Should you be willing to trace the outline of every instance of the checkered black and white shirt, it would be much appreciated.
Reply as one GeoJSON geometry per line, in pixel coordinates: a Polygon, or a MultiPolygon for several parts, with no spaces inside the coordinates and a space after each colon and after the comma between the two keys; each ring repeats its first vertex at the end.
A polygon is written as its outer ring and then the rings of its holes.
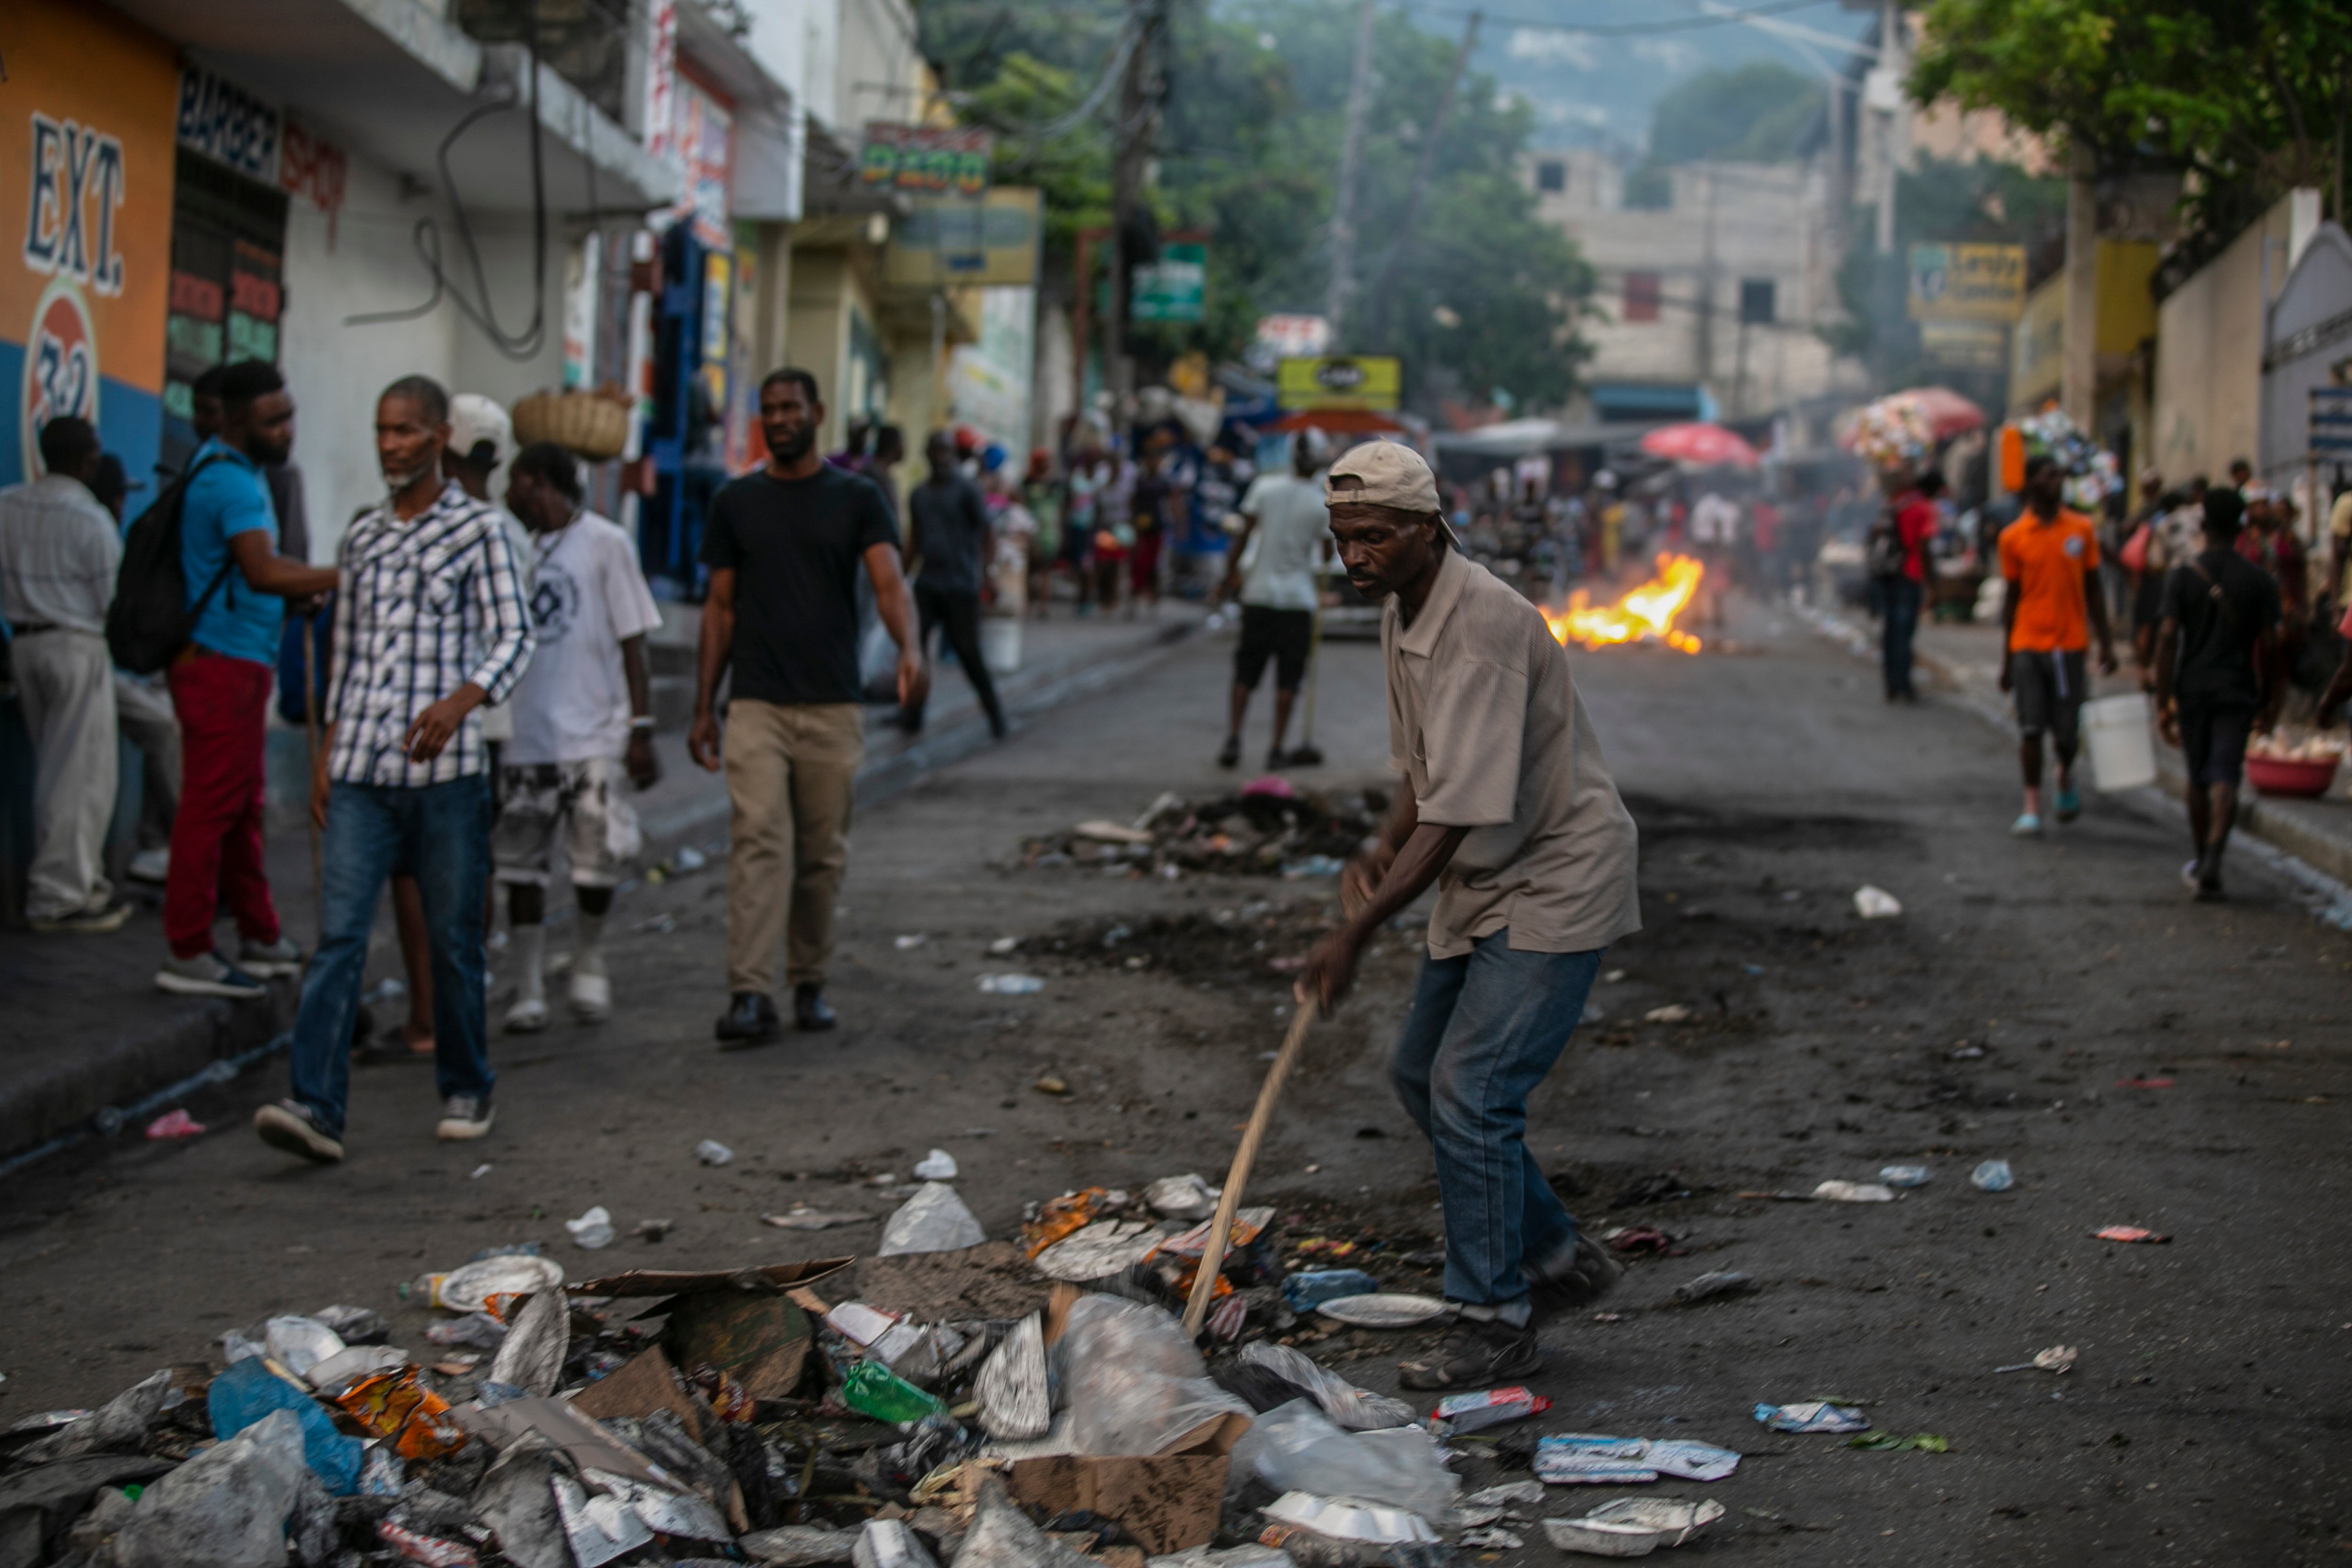
{"type": "Polygon", "coordinates": [[[325,706],[336,730],[329,766],[332,780],[357,784],[420,787],[481,773],[487,763],[476,710],[433,763],[412,763],[403,746],[411,725],[425,709],[471,681],[497,702],[509,695],[531,656],[533,638],[516,560],[495,508],[472,499],[451,481],[425,511],[403,523],[388,500],[353,522],[340,548],[341,584],[335,610],[333,671],[325,706]]]}

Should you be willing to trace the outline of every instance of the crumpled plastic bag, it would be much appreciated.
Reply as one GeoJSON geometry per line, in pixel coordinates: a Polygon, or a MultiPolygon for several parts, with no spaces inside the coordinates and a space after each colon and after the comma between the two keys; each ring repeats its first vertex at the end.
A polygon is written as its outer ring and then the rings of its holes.
{"type": "Polygon", "coordinates": [[[535,1395],[549,1396],[555,1393],[570,1342],[570,1309],[568,1300],[560,1290],[543,1290],[531,1294],[513,1315],[488,1372],[490,1380],[520,1387],[535,1395]]]}
{"type": "Polygon", "coordinates": [[[303,1435],[304,1457],[332,1495],[348,1496],[355,1493],[364,1457],[364,1444],[340,1431],[323,1405],[272,1372],[261,1357],[236,1362],[212,1381],[207,1391],[207,1409],[215,1435],[225,1439],[237,1436],[281,1410],[290,1413],[303,1435]]]}
{"type": "Polygon", "coordinates": [[[935,1559],[904,1521],[867,1521],[854,1544],[852,1561],[856,1568],[939,1568],[935,1559]]]}
{"type": "Polygon", "coordinates": [[[307,1475],[302,1426],[290,1410],[274,1410],[232,1438],[206,1450],[148,1487],[113,1540],[113,1559],[120,1568],[279,1568],[287,1562],[286,1524],[302,1493],[307,1475]]]}
{"type": "Polygon", "coordinates": [[[1305,1392],[1335,1425],[1349,1431],[1370,1431],[1411,1425],[1416,1420],[1416,1410],[1405,1401],[1360,1389],[1294,1348],[1258,1340],[1241,1348],[1234,1358],[1244,1364],[1258,1366],[1305,1392]]]}
{"type": "Polygon", "coordinates": [[[1070,1307],[1053,1356],[1065,1405],[1070,1413],[1073,1452],[1094,1456],[1149,1456],[1170,1452],[1198,1429],[1231,1412],[1251,1417],[1250,1406],[1210,1380],[1200,1354],[1174,1315],[1160,1308],[1096,1292],[1081,1296],[1070,1307]]]}
{"type": "Polygon", "coordinates": [[[981,1483],[972,1526],[964,1538],[954,1558],[954,1568],[1094,1568],[1094,1562],[1044,1533],[1011,1499],[1001,1479],[990,1472],[981,1483]]]}
{"type": "Polygon", "coordinates": [[[982,1245],[987,1238],[982,1227],[951,1186],[940,1182],[927,1183],[887,1220],[877,1256],[952,1251],[982,1245]]]}
{"type": "Polygon", "coordinates": [[[1040,1436],[1050,1427],[1052,1415],[1050,1388],[1040,1315],[1034,1314],[1015,1324],[982,1367],[972,1388],[981,1426],[993,1438],[1025,1439],[1040,1436]]]}
{"type": "Polygon", "coordinates": [[[1448,1519],[1461,1480],[1444,1467],[1443,1451],[1426,1430],[1415,1426],[1357,1432],[1343,1430],[1325,1416],[1311,1399],[1301,1398],[1259,1416],[1234,1450],[1228,1486],[1230,1495],[1253,1473],[1278,1492],[1303,1492],[1324,1498],[1343,1498],[1407,1510],[1430,1522],[1448,1519]]]}

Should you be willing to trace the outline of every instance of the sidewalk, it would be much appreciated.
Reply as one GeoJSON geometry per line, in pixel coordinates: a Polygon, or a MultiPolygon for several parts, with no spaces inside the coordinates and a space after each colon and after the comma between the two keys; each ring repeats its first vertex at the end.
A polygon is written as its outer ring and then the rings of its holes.
{"type": "MultiPolygon", "coordinates": [[[[143,1100],[202,1072],[234,1073],[236,1058],[259,1058],[292,1022],[299,983],[277,981],[268,1002],[235,1003],[173,996],[155,990],[152,976],[165,950],[159,923],[160,890],[129,885],[143,907],[121,931],[104,937],[47,936],[0,929],[0,994],[9,998],[10,1027],[0,1037],[0,1174],[10,1158],[59,1138],[108,1132],[143,1100]]],[[[1023,717],[1125,681],[1201,627],[1198,606],[1171,603],[1157,620],[1078,619],[1058,604],[1053,620],[1026,622],[1022,668],[996,683],[1016,734],[1023,717]]],[[[868,808],[938,768],[991,743],[984,718],[961,669],[936,664],[926,733],[906,737],[889,708],[870,709],[857,804],[868,808]]],[[[650,862],[686,844],[715,858],[724,852],[728,806],[722,780],[692,765],[685,753],[682,705],[663,704],[666,731],[656,742],[665,773],[654,789],[636,798],[650,862]]],[[[271,831],[266,845],[268,867],[284,929],[307,950],[315,940],[317,915],[308,838],[287,773],[301,765],[300,736],[273,736],[271,831]]],[[[402,973],[388,910],[380,910],[368,972],[369,984],[402,973]]],[[[666,605],[673,643],[691,644],[691,608],[666,605]]],[[[397,1026],[401,1003],[375,1008],[378,1026],[397,1026]]],[[[499,952],[492,952],[492,996],[499,990],[499,952]]],[[[570,901],[560,895],[551,919],[568,918],[570,901]]]]}
{"type": "MultiPolygon", "coordinates": [[[[2352,798],[2347,798],[2347,780],[2342,774],[2328,795],[2313,800],[2263,796],[2248,786],[2242,794],[2238,828],[2341,883],[2352,885],[2352,798]]],[[[2000,637],[1999,626],[1986,623],[1922,623],[1916,639],[1917,663],[1933,681],[1997,729],[2013,734],[2014,723],[2008,698],[1999,690],[2000,637]]],[[[1878,658],[1875,624],[1849,612],[1815,618],[1815,624],[1874,662],[1878,658]]],[[[2179,752],[2158,742],[2156,749],[2162,792],[2175,801],[2182,795],[2187,778],[2179,752]]],[[[2094,697],[2127,693],[2137,689],[2128,659],[2112,678],[2093,673],[2094,697]]]]}

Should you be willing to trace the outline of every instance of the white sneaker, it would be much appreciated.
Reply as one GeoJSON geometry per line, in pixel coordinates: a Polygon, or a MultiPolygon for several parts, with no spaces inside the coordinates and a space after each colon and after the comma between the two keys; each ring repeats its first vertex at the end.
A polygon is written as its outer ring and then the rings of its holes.
{"type": "Polygon", "coordinates": [[[132,854],[126,867],[126,875],[131,879],[154,885],[162,885],[167,882],[170,855],[168,846],[160,846],[132,854]]]}
{"type": "Polygon", "coordinates": [[[575,967],[569,983],[569,1002],[574,1016],[583,1022],[600,1022],[609,1017],[611,1010],[611,984],[608,977],[602,973],[585,972],[575,967]]]}
{"type": "Polygon", "coordinates": [[[505,1016],[504,1027],[509,1034],[531,1034],[544,1031],[550,1024],[550,1012],[544,999],[526,997],[519,999],[511,1005],[505,1016]]]}
{"type": "Polygon", "coordinates": [[[214,951],[185,959],[168,955],[154,977],[159,989],[176,994],[242,999],[267,997],[269,994],[268,986],[261,981],[228,963],[214,951]]]}
{"type": "Polygon", "coordinates": [[[299,975],[305,956],[291,941],[282,934],[274,942],[261,943],[247,938],[242,941],[236,964],[247,973],[261,978],[299,975]]]}

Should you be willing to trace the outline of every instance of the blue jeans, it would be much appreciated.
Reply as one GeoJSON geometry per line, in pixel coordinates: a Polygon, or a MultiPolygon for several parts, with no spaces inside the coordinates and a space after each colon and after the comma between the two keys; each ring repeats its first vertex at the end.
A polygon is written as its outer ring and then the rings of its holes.
{"type": "Polygon", "coordinates": [[[349,1059],[372,928],[379,899],[394,868],[417,877],[428,931],[434,996],[436,1087],[440,1096],[488,1095],[496,1078],[487,1060],[486,984],[482,923],[489,857],[490,794],[488,775],[476,774],[420,788],[332,784],[323,842],[323,937],[306,973],[291,1047],[291,1092],[331,1137],[342,1136],[349,1087],[349,1059]]]}
{"type": "Polygon", "coordinates": [[[1882,638],[1884,690],[1888,697],[1913,695],[1913,646],[1921,612],[1923,585],[1905,576],[1888,580],[1880,584],[1884,617],[1882,638]]]}
{"type": "Polygon", "coordinates": [[[1604,950],[1563,953],[1512,951],[1507,931],[1478,940],[1466,956],[1425,960],[1410,1015],[1391,1061],[1391,1078],[1402,1104],[1433,1146],[1445,1230],[1444,1294],[1448,1300],[1477,1305],[1511,1304],[1530,1289],[1521,1265],[1561,1257],[1575,1245],[1577,1227],[1525,1145],[1528,1095],[1550,1071],[1580,1018],[1604,950]]]}

